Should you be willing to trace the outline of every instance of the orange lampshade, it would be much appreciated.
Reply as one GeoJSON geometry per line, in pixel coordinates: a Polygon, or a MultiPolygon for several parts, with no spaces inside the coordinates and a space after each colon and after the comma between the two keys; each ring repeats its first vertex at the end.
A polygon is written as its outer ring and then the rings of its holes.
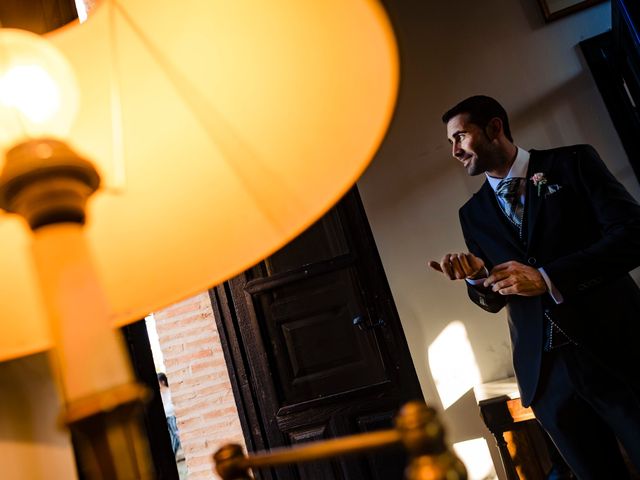
{"type": "MultiPolygon", "coordinates": [[[[67,143],[98,166],[104,182],[90,204],[86,235],[113,313],[113,325],[121,325],[212,286],[244,270],[294,238],[333,205],[359,177],[380,145],[394,109],[398,80],[398,58],[391,27],[379,3],[373,0],[265,0],[245,1],[209,0],[105,0],[85,23],[64,28],[45,37],[69,60],[78,84],[79,103],[76,119],[67,138],[67,143]]],[[[21,219],[5,213],[0,216],[0,345],[0,361],[50,348],[51,340],[31,258],[29,231],[21,219]]]]}

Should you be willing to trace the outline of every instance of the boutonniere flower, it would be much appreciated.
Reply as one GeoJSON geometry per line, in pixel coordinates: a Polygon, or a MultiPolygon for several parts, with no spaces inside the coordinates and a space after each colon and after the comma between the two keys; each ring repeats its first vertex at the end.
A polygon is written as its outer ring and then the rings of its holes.
{"type": "Polygon", "coordinates": [[[539,195],[540,197],[542,190],[543,186],[547,184],[547,180],[544,173],[542,172],[538,172],[533,175],[530,179],[537,188],[538,197],[539,195]]]}

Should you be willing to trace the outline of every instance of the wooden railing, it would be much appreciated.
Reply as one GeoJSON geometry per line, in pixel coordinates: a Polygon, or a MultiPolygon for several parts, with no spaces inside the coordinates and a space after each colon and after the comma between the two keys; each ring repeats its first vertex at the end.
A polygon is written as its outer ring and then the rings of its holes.
{"type": "Polygon", "coordinates": [[[410,480],[466,480],[467,476],[464,465],[446,445],[444,429],[434,410],[422,402],[410,402],[403,407],[396,418],[394,429],[355,435],[249,455],[244,454],[241,445],[229,444],[224,446],[213,455],[217,473],[225,480],[249,480],[253,478],[250,471],[256,469],[301,463],[401,446],[405,448],[409,455],[409,462],[405,471],[405,479],[410,480]]]}

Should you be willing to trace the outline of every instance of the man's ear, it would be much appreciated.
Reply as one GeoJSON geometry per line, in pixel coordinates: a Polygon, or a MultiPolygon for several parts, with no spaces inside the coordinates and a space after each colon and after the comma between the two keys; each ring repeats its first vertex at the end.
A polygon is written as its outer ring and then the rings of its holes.
{"type": "Polygon", "coordinates": [[[503,124],[501,119],[497,117],[493,117],[488,123],[485,129],[487,135],[491,141],[498,139],[503,131],[503,124]]]}

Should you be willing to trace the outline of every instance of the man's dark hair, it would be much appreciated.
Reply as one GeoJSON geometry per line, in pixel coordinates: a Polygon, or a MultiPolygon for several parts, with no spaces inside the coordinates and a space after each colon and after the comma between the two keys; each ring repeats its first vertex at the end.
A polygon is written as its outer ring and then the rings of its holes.
{"type": "Polygon", "coordinates": [[[168,381],[168,380],[165,373],[159,372],[161,373],[157,373],[157,378],[159,383],[167,387],[169,386],[168,381]]]}
{"type": "Polygon", "coordinates": [[[469,122],[479,126],[483,129],[487,126],[490,120],[497,117],[502,121],[504,132],[509,141],[513,142],[508,119],[506,111],[498,101],[488,96],[479,95],[470,97],[462,101],[446,112],[442,117],[442,121],[446,124],[449,120],[457,115],[465,113],[469,115],[469,122]]]}

